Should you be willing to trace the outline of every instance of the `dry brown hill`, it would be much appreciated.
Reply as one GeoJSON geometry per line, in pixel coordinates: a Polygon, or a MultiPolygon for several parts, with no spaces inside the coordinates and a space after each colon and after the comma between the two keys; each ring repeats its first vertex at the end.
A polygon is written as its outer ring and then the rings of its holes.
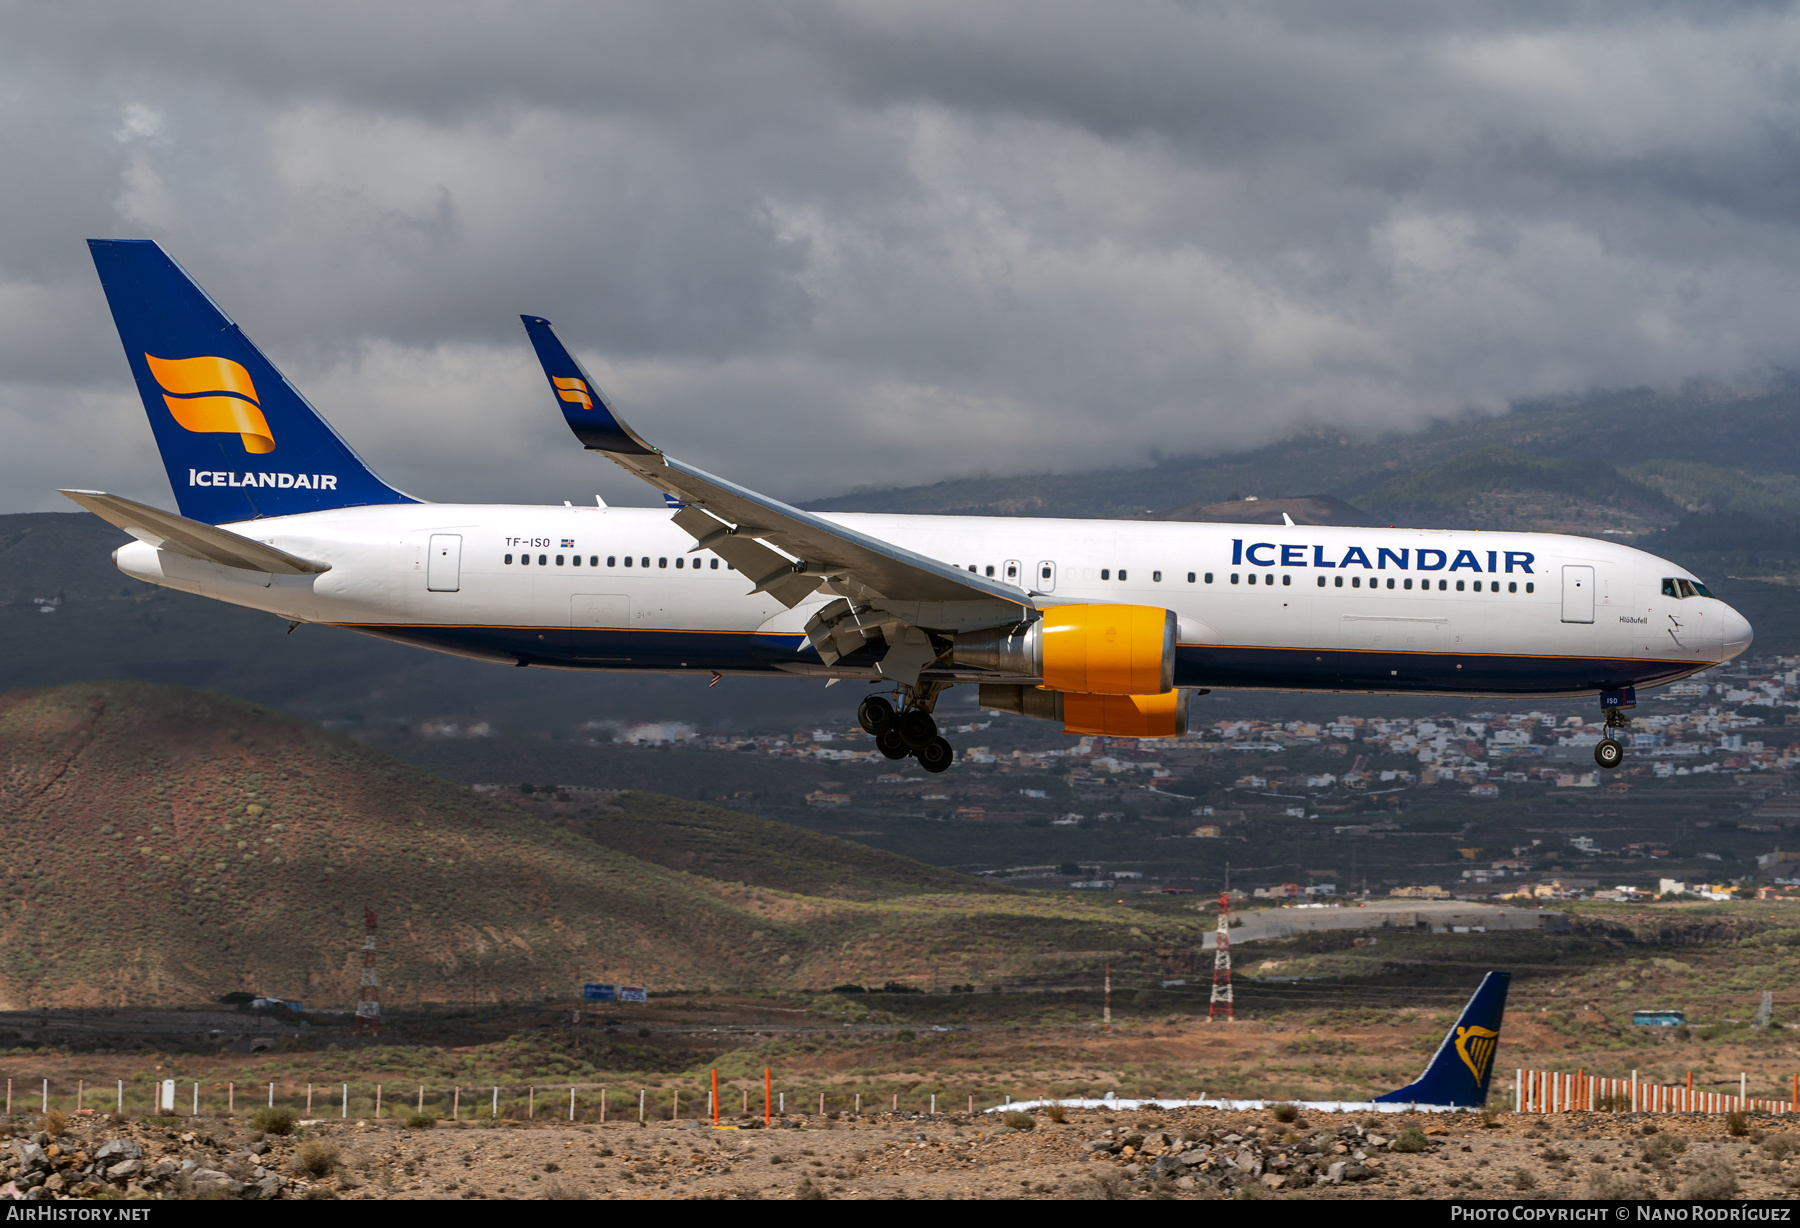
{"type": "MultiPolygon", "coordinates": [[[[831,899],[770,885],[783,864],[804,889],[830,873],[829,838],[738,840],[741,860],[760,854],[765,866],[726,882],[630,856],[275,711],[208,693],[143,683],[96,683],[0,695],[0,825],[9,855],[0,874],[0,1007],[193,1003],[233,990],[281,992],[336,1007],[355,1000],[364,904],[380,911],[384,996],[392,1002],[571,997],[584,980],[642,982],[657,987],[804,987],[899,977],[984,981],[1050,973],[1199,939],[1199,919],[1116,916],[1094,903],[964,888],[959,878],[918,866],[910,883],[893,879],[904,859],[857,849],[840,876],[880,871],[899,893],[882,899],[831,899]]],[[[708,826],[724,831],[719,811],[673,825],[662,857],[717,875],[735,868],[703,850],[708,826]]],[[[649,853],[655,814],[637,812],[629,838],[649,853]]]]}

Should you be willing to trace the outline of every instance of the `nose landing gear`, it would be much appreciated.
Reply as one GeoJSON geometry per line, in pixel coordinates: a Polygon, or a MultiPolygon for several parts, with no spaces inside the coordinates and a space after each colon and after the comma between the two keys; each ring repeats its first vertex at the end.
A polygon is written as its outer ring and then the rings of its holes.
{"type": "Polygon", "coordinates": [[[1623,758],[1624,748],[1622,743],[1613,736],[1613,730],[1627,728],[1630,723],[1624,712],[1635,706],[1635,687],[1626,687],[1621,689],[1602,692],[1601,699],[1604,715],[1604,730],[1602,740],[1595,745],[1594,752],[1595,761],[1601,768],[1610,770],[1619,766],[1623,758]]]}
{"type": "Polygon", "coordinates": [[[931,711],[944,684],[923,684],[915,688],[902,688],[903,709],[897,712],[887,697],[875,695],[864,698],[857,711],[859,725],[875,738],[878,750],[886,759],[895,760],[915,756],[923,770],[934,773],[946,771],[954,763],[955,753],[950,743],[939,734],[931,711]]]}

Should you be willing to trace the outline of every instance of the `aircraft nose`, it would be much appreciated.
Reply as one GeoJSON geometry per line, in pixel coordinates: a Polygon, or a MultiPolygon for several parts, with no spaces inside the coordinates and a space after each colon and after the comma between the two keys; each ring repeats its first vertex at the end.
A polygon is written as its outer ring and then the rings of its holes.
{"type": "Polygon", "coordinates": [[[1732,607],[1727,606],[1722,617],[1722,661],[1731,660],[1746,651],[1753,641],[1753,629],[1747,619],[1732,607]]]}

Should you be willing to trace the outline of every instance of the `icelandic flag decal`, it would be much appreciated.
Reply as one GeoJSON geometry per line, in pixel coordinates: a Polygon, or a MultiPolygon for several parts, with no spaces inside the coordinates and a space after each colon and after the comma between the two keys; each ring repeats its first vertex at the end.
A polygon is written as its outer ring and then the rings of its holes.
{"type": "Polygon", "coordinates": [[[573,549],[575,545],[574,539],[561,539],[561,548],[566,549],[573,549]]]}

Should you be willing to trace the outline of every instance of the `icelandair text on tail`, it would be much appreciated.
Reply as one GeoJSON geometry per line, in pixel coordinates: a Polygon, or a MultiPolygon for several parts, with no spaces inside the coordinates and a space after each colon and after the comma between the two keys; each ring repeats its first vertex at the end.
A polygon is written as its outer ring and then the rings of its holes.
{"type": "Polygon", "coordinates": [[[300,488],[320,490],[336,490],[337,476],[332,474],[253,473],[247,472],[240,475],[233,472],[190,470],[190,486],[300,488]]]}

